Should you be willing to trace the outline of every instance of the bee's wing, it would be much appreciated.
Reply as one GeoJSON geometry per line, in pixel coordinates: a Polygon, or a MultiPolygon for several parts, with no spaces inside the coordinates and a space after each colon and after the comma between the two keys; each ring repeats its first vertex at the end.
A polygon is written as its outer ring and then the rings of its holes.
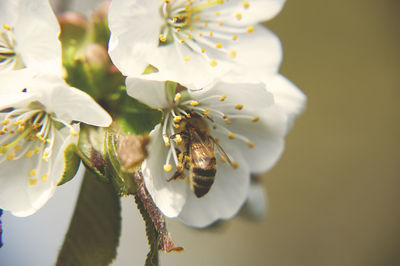
{"type": "Polygon", "coordinates": [[[214,148],[212,144],[208,139],[205,142],[195,130],[191,134],[191,138],[190,153],[192,164],[191,166],[192,168],[194,163],[198,168],[206,169],[211,167],[216,164],[215,157],[214,148]]]}
{"type": "Polygon", "coordinates": [[[217,147],[218,152],[221,157],[221,159],[227,161],[232,167],[233,165],[233,163],[231,159],[230,158],[223,149],[216,141],[212,136],[209,136],[210,141],[217,147]]]}

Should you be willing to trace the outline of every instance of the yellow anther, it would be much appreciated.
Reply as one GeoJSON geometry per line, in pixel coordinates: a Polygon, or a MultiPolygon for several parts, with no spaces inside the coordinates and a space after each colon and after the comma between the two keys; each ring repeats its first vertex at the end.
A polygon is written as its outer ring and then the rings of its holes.
{"type": "Polygon", "coordinates": [[[218,24],[219,26],[223,26],[223,22],[221,20],[218,24]]]}
{"type": "Polygon", "coordinates": [[[243,105],[241,104],[237,104],[233,107],[238,110],[242,110],[243,109],[243,105]]]}
{"type": "Polygon", "coordinates": [[[191,28],[190,26],[189,31],[193,32],[193,30],[194,30],[192,26],[191,28]]]}
{"type": "Polygon", "coordinates": [[[218,16],[220,16],[220,12],[218,10],[215,15],[218,16]]]}
{"type": "Polygon", "coordinates": [[[185,40],[183,38],[179,41],[182,43],[185,43],[185,40]]]}
{"type": "Polygon", "coordinates": [[[207,52],[206,51],[206,49],[202,48],[201,51],[203,53],[207,52]]]}
{"type": "Polygon", "coordinates": [[[32,177],[36,175],[36,169],[33,169],[29,171],[29,176],[32,177]]]}
{"type": "Polygon", "coordinates": [[[180,116],[176,116],[173,120],[176,124],[177,123],[181,121],[183,117],[179,115],[180,116]]]}
{"type": "Polygon", "coordinates": [[[210,61],[210,66],[214,67],[217,66],[217,61],[214,59],[210,61]]]}
{"type": "Polygon", "coordinates": [[[40,150],[40,149],[37,145],[34,150],[33,149],[34,154],[38,154],[40,150]]]}
{"type": "Polygon", "coordinates": [[[6,119],[2,121],[2,125],[7,125],[9,123],[9,119],[6,119]]]}
{"type": "Polygon", "coordinates": [[[175,98],[174,96],[174,101],[177,102],[181,99],[182,96],[181,93],[176,93],[175,98]]]}
{"type": "Polygon", "coordinates": [[[183,139],[182,138],[180,134],[177,134],[176,137],[176,141],[177,145],[180,145],[181,144],[183,139]]]}
{"type": "Polygon", "coordinates": [[[186,56],[182,58],[184,60],[182,61],[188,62],[186,61],[190,61],[191,58],[188,56],[186,56]]]}
{"type": "Polygon", "coordinates": [[[223,47],[222,43],[216,43],[216,48],[222,48],[223,47]]]}
{"type": "Polygon", "coordinates": [[[196,22],[200,21],[200,17],[196,16],[194,19],[196,22]]]}
{"type": "Polygon", "coordinates": [[[209,36],[212,37],[213,37],[213,32],[209,32],[209,36]]]}
{"type": "Polygon", "coordinates": [[[214,131],[216,128],[217,130],[217,127],[215,123],[213,126],[214,131]]]}
{"type": "Polygon", "coordinates": [[[177,130],[180,126],[179,124],[174,124],[174,126],[177,130]]]}
{"type": "Polygon", "coordinates": [[[199,35],[201,38],[203,35],[203,33],[200,32],[199,35]]]}
{"type": "Polygon", "coordinates": [[[204,115],[206,115],[210,114],[210,110],[209,109],[205,109],[204,111],[204,115]]]}
{"type": "Polygon", "coordinates": [[[239,166],[238,162],[232,162],[232,167],[235,169],[237,169],[239,166]]]}
{"type": "Polygon", "coordinates": [[[243,19],[242,18],[242,14],[240,13],[236,13],[236,18],[239,20],[243,19]]]}
{"type": "Polygon", "coordinates": [[[176,28],[176,31],[179,32],[182,30],[180,28],[176,28]]]}
{"type": "Polygon", "coordinates": [[[252,141],[248,141],[247,143],[250,148],[253,148],[255,145],[252,141]]]}
{"type": "Polygon", "coordinates": [[[170,140],[168,136],[163,136],[163,140],[166,147],[169,147],[170,145],[170,140]]]}
{"type": "Polygon", "coordinates": [[[219,96],[219,101],[224,101],[227,97],[226,93],[225,95],[224,93],[220,98],[219,96]]]}
{"type": "Polygon", "coordinates": [[[17,129],[18,134],[19,133],[22,133],[25,129],[25,127],[21,126],[20,125],[17,129]]]}
{"type": "Polygon", "coordinates": [[[242,3],[243,7],[247,9],[247,7],[248,9],[250,5],[248,1],[243,1],[242,3]]]}
{"type": "Polygon", "coordinates": [[[237,40],[237,35],[233,35],[232,38],[233,40],[237,40]]]}
{"type": "Polygon", "coordinates": [[[231,50],[230,52],[230,56],[231,58],[235,58],[237,56],[237,52],[235,50],[231,50]]]}
{"type": "Polygon", "coordinates": [[[214,139],[216,143],[219,143],[220,139],[219,141],[219,138],[216,138],[214,139]]]}
{"type": "Polygon", "coordinates": [[[15,157],[15,152],[9,152],[11,153],[7,154],[6,159],[9,161],[13,160],[15,157]]]}
{"type": "Polygon", "coordinates": [[[36,179],[29,179],[29,185],[36,185],[38,180],[36,179]]]}
{"type": "Polygon", "coordinates": [[[191,117],[190,113],[189,113],[185,116],[189,119],[191,118],[191,117]]]}
{"type": "Polygon", "coordinates": [[[191,101],[190,104],[191,106],[195,106],[199,105],[199,102],[197,101],[191,101]]]}
{"type": "Polygon", "coordinates": [[[47,180],[49,176],[49,174],[44,174],[41,179],[43,182],[47,180]]]}
{"type": "Polygon", "coordinates": [[[231,133],[228,133],[227,135],[229,139],[235,139],[235,134],[231,133]]]}
{"type": "Polygon", "coordinates": [[[12,27],[11,26],[7,24],[3,24],[3,28],[8,31],[11,31],[12,29],[12,27]]]}
{"type": "Polygon", "coordinates": [[[185,155],[185,159],[184,157],[185,161],[185,162],[189,162],[191,160],[190,156],[185,155]]]}
{"type": "Polygon", "coordinates": [[[159,38],[161,42],[166,42],[167,39],[166,38],[163,34],[160,34],[159,38]]]}
{"type": "Polygon", "coordinates": [[[248,34],[249,33],[253,33],[254,31],[254,27],[252,26],[248,26],[247,29],[248,34]]]}
{"type": "Polygon", "coordinates": [[[171,0],[164,0],[164,1],[167,5],[170,1],[171,0]]]}
{"type": "Polygon", "coordinates": [[[203,26],[206,27],[208,27],[208,23],[206,21],[203,26]]]}
{"type": "Polygon", "coordinates": [[[228,119],[225,120],[225,121],[227,125],[230,125],[232,122],[228,119]]]}
{"type": "Polygon", "coordinates": [[[20,145],[16,145],[14,148],[15,152],[16,151],[22,150],[23,147],[20,145]]]}
{"type": "Polygon", "coordinates": [[[193,36],[189,34],[188,35],[188,39],[193,39],[193,36]]]}
{"type": "Polygon", "coordinates": [[[223,114],[222,117],[223,119],[227,119],[229,117],[227,115],[223,114]]]}
{"type": "Polygon", "coordinates": [[[25,156],[27,158],[29,158],[33,156],[34,152],[31,150],[27,152],[25,156]]]}
{"type": "Polygon", "coordinates": [[[254,117],[250,120],[253,122],[257,122],[259,120],[259,116],[255,116],[257,117],[254,117]]]}
{"type": "Polygon", "coordinates": [[[164,165],[164,167],[163,167],[165,172],[169,172],[172,171],[172,165],[170,164],[166,164],[168,165],[164,165]]]}
{"type": "Polygon", "coordinates": [[[71,129],[70,132],[71,135],[75,137],[76,136],[79,134],[73,129],[71,129]]]}

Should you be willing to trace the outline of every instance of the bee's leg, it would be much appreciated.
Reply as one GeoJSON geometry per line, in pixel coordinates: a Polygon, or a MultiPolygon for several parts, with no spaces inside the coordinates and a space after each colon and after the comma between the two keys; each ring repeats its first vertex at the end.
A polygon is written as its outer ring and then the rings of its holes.
{"type": "Polygon", "coordinates": [[[173,180],[181,180],[186,178],[186,176],[183,171],[183,169],[180,170],[178,169],[171,178],[170,178],[166,181],[169,182],[173,180]]]}

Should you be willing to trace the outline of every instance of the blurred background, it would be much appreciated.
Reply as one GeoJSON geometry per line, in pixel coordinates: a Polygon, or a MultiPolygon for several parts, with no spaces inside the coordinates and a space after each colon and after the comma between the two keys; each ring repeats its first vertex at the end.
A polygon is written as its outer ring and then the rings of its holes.
{"type": "MultiPolygon", "coordinates": [[[[176,244],[184,246],[185,252],[178,254],[163,254],[161,258],[162,266],[179,265],[286,266],[400,266],[400,110],[398,102],[400,98],[400,2],[396,0],[338,0],[332,1],[304,0],[300,1],[288,0],[282,12],[274,19],[265,24],[281,38],[285,54],[280,71],[300,87],[308,95],[308,105],[303,115],[299,117],[292,131],[288,136],[285,153],[274,169],[263,176],[263,184],[268,192],[269,206],[268,216],[262,222],[254,223],[238,217],[217,230],[193,230],[174,220],[169,220],[169,230],[176,244]]],[[[118,257],[114,266],[142,265],[147,251],[144,227],[132,199],[123,199],[123,233],[118,257]]],[[[75,1],[75,8],[88,12],[95,1],[75,1]]],[[[4,251],[0,256],[0,265],[48,265],[45,263],[7,263],[4,251]]],[[[4,220],[6,231],[8,218],[10,229],[16,222],[7,215],[4,220]]],[[[18,255],[28,251],[20,248],[18,255]]],[[[21,236],[20,242],[26,243],[21,236]]]]}

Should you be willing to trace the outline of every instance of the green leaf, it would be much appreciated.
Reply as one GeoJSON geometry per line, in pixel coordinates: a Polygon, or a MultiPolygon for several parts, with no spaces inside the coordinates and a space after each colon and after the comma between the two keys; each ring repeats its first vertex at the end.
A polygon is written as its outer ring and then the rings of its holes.
{"type": "Polygon", "coordinates": [[[173,100],[176,93],[176,89],[178,85],[178,83],[171,81],[167,81],[165,87],[167,96],[170,101],[172,101],[173,100]]]}
{"type": "Polygon", "coordinates": [[[121,231],[120,200],[112,185],[103,182],[99,182],[91,172],[86,171],[77,203],[74,214],[56,263],[57,266],[101,266],[109,265],[116,256],[116,250],[119,243],[119,238],[121,231]]]}
{"type": "Polygon", "coordinates": [[[64,162],[65,166],[61,181],[56,185],[59,186],[64,184],[71,180],[75,176],[80,164],[80,158],[76,153],[77,148],[75,144],[70,144],[64,151],[64,162]]]}
{"type": "Polygon", "coordinates": [[[124,102],[120,103],[123,105],[121,115],[118,119],[118,121],[121,127],[125,132],[137,135],[148,133],[161,121],[162,113],[160,110],[153,109],[142,103],[130,97],[125,97],[124,102]]]}

